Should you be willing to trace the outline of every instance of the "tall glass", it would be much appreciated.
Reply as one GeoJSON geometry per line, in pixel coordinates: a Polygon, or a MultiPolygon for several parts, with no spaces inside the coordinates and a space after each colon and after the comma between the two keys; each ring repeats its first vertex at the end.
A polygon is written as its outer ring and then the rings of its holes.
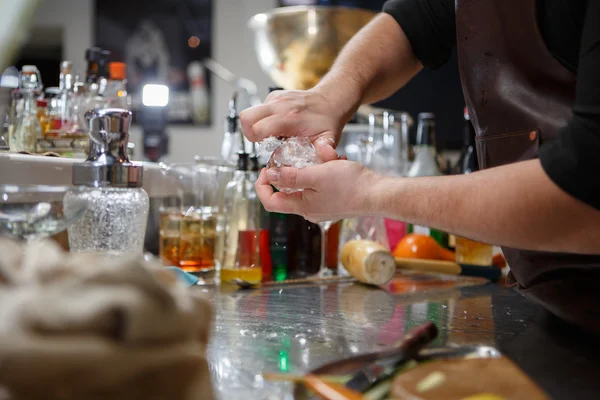
{"type": "Polygon", "coordinates": [[[320,268],[318,274],[319,277],[328,277],[332,275],[332,271],[328,268],[327,261],[327,248],[328,234],[329,230],[336,221],[324,221],[318,223],[320,229],[321,237],[321,255],[320,268]]]}

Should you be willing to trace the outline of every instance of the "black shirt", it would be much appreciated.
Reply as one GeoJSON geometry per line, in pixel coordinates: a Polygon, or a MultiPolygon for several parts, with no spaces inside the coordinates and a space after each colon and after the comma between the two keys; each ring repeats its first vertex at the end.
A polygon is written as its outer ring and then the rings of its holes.
{"type": "MultiPolygon", "coordinates": [[[[540,160],[545,171],[556,184],[569,194],[600,210],[600,162],[595,161],[600,155],[600,0],[537,0],[538,24],[546,45],[553,56],[568,69],[577,75],[577,92],[572,118],[560,132],[557,140],[541,145],[540,160]]],[[[437,69],[447,62],[456,43],[455,0],[390,0],[384,6],[384,11],[394,17],[401,26],[410,42],[415,55],[426,68],[437,69]]]]}

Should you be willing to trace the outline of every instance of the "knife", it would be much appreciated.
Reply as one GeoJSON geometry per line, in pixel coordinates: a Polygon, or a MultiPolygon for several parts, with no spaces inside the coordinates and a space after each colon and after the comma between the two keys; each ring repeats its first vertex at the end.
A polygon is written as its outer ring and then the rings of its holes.
{"type": "Polygon", "coordinates": [[[421,349],[431,342],[437,336],[438,330],[432,322],[428,322],[419,326],[407,333],[400,344],[392,349],[382,352],[377,360],[360,369],[352,375],[352,377],[345,385],[347,388],[357,392],[364,392],[376,383],[393,375],[397,369],[405,363],[415,358],[421,349]]]}

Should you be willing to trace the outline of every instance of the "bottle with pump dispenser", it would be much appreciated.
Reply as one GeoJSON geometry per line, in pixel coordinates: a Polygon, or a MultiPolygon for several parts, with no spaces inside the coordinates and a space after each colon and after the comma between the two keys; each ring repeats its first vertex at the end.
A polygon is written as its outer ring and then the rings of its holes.
{"type": "Polygon", "coordinates": [[[149,207],[149,199],[147,193],[142,189],[143,177],[143,166],[130,162],[127,153],[127,146],[131,121],[131,112],[123,109],[103,109],[89,111],[86,116],[89,137],[98,151],[90,155],[86,161],[73,165],[72,183],[77,186],[88,186],[89,190],[81,192],[67,192],[64,200],[65,214],[85,201],[88,205],[87,210],[68,230],[70,250],[74,252],[98,252],[110,255],[142,255],[149,207]]]}

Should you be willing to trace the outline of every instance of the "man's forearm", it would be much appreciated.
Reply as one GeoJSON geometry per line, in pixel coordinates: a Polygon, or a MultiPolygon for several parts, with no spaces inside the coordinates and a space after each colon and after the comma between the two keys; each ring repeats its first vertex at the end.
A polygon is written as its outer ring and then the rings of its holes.
{"type": "Polygon", "coordinates": [[[368,104],[389,97],[404,85],[421,70],[422,66],[413,53],[409,42],[401,28],[393,18],[386,14],[380,14],[348,43],[340,54],[331,70],[314,89],[325,94],[337,104],[347,104],[347,112],[351,114],[360,104],[368,104]]]}
{"type": "Polygon", "coordinates": [[[383,178],[378,181],[370,194],[371,208],[379,215],[421,225],[433,227],[487,243],[531,250],[568,252],[590,254],[600,254],[600,212],[565,193],[547,177],[538,160],[532,160],[460,176],[413,178],[383,178]]]}

